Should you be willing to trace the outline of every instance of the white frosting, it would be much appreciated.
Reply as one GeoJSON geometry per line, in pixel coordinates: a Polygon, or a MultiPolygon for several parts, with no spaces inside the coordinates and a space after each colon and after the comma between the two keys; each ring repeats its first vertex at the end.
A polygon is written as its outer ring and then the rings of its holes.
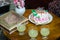
{"type": "Polygon", "coordinates": [[[38,13],[37,16],[33,16],[33,18],[35,22],[36,23],[41,24],[39,23],[44,23],[48,21],[49,21],[48,12],[43,11],[45,12],[43,13],[38,13]],[[39,17],[38,18],[38,16],[39,16],[39,17]]]}

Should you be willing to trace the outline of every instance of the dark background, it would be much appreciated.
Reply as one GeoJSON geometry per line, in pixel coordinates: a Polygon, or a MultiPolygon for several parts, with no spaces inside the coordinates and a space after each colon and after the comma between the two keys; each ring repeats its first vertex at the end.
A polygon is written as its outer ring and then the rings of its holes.
{"type": "MultiPolygon", "coordinates": [[[[54,0],[25,0],[25,5],[26,9],[35,9],[39,7],[45,7],[43,8],[48,9],[48,4],[54,0]]],[[[0,15],[6,12],[8,12],[10,7],[9,6],[11,5],[5,5],[7,6],[0,7],[0,15]]]]}
{"type": "Polygon", "coordinates": [[[25,0],[25,7],[28,9],[32,9],[33,8],[34,9],[38,7],[45,7],[46,10],[48,8],[48,4],[54,0],[25,0]]]}

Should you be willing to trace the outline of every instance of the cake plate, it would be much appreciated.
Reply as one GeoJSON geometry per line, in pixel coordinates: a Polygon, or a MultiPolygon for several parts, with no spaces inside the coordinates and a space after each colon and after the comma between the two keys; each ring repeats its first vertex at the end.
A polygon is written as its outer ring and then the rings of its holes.
{"type": "Polygon", "coordinates": [[[49,23],[52,22],[53,18],[53,16],[49,13],[48,12],[49,20],[43,23],[38,23],[40,24],[36,23],[34,22],[36,21],[32,20],[33,13],[32,15],[32,12],[29,16],[29,21],[35,24],[36,25],[44,25],[49,23]]]}

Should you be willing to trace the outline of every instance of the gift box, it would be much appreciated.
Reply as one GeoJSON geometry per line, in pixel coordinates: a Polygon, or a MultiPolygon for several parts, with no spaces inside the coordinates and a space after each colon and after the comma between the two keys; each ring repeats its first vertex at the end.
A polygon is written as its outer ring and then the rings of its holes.
{"type": "Polygon", "coordinates": [[[27,22],[29,20],[23,16],[19,15],[20,14],[14,13],[16,12],[12,10],[0,16],[0,24],[4,30],[5,30],[10,34],[16,31],[17,29],[16,28],[21,24],[23,24],[27,22]]]}

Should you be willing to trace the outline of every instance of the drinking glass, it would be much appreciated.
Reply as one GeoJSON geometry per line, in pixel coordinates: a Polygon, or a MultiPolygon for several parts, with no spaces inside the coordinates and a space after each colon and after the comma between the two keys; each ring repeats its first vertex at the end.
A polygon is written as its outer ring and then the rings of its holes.
{"type": "Polygon", "coordinates": [[[17,27],[18,32],[19,30],[19,35],[24,35],[25,33],[24,32],[26,29],[26,25],[22,24],[21,25],[17,27]]]}
{"type": "Polygon", "coordinates": [[[32,28],[32,30],[31,28],[28,32],[28,35],[32,38],[29,40],[38,40],[36,38],[38,35],[38,31],[37,30],[32,28]]]}
{"type": "Polygon", "coordinates": [[[45,40],[49,39],[48,38],[49,33],[50,35],[50,31],[48,27],[42,27],[40,31],[41,35],[42,35],[42,39],[45,40]]]}

